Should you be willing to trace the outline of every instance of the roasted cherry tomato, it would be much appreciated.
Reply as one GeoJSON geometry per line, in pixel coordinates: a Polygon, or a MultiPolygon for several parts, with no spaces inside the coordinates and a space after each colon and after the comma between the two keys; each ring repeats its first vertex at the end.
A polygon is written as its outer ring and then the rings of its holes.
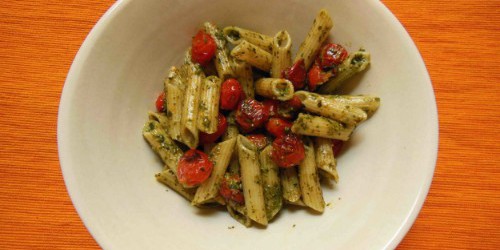
{"type": "Polygon", "coordinates": [[[209,134],[202,132],[199,133],[199,143],[202,145],[215,142],[218,138],[224,134],[227,128],[227,120],[224,115],[223,116],[220,112],[218,116],[218,121],[217,130],[214,134],[209,134]]]}
{"type": "Polygon", "coordinates": [[[290,133],[292,125],[292,123],[286,120],[279,118],[270,118],[268,122],[266,124],[266,130],[271,134],[276,137],[280,137],[290,133]]]}
{"type": "Polygon", "coordinates": [[[209,160],[208,155],[201,151],[194,149],[190,149],[181,157],[178,164],[177,175],[179,182],[184,185],[190,187],[196,186],[200,184],[206,180],[210,175],[212,171],[213,167],[213,163],[209,160]]]}
{"type": "Polygon", "coordinates": [[[318,63],[314,63],[308,73],[308,83],[309,91],[313,91],[316,89],[317,85],[320,85],[326,82],[333,74],[329,71],[326,72],[322,70],[318,63]]]}
{"type": "Polygon", "coordinates": [[[305,150],[303,142],[294,134],[289,134],[284,136],[276,138],[272,145],[271,157],[276,164],[280,167],[288,168],[299,164],[305,157],[305,150]]]}
{"type": "Polygon", "coordinates": [[[165,110],[165,93],[163,92],[157,97],[156,104],[156,108],[158,112],[164,112],[165,110]]]}
{"type": "Polygon", "coordinates": [[[332,139],[333,143],[332,147],[333,149],[334,155],[336,158],[340,152],[342,148],[344,142],[341,140],[332,139]]]}
{"type": "Polygon", "coordinates": [[[288,105],[294,110],[298,110],[302,109],[303,105],[302,102],[298,96],[294,95],[291,100],[286,101],[287,105],[288,105]]]}
{"type": "Polygon", "coordinates": [[[322,68],[331,68],[340,64],[347,58],[348,54],[347,50],[344,49],[341,45],[332,43],[329,43],[322,47],[320,57],[320,63],[322,68]]]}
{"type": "Polygon", "coordinates": [[[305,60],[301,59],[298,61],[293,65],[289,68],[284,70],[282,73],[282,77],[291,81],[293,85],[295,90],[298,90],[303,88],[305,84],[306,74],[307,73],[305,67],[304,61],[305,60]]]}
{"type": "Polygon", "coordinates": [[[239,101],[243,98],[244,94],[240,83],[235,79],[231,78],[224,81],[221,86],[220,107],[221,109],[226,110],[232,110],[236,109],[237,106],[239,101]]]}
{"type": "Polygon", "coordinates": [[[255,129],[263,126],[268,119],[269,115],[268,111],[261,102],[257,101],[254,99],[249,98],[242,101],[238,106],[236,113],[236,120],[239,125],[244,132],[249,132],[255,129]]]}
{"type": "Polygon", "coordinates": [[[206,65],[214,56],[217,48],[216,44],[213,38],[207,33],[201,30],[192,38],[192,46],[191,53],[193,62],[198,63],[202,65],[206,65]]]}
{"type": "Polygon", "coordinates": [[[263,104],[268,113],[270,117],[274,117],[278,115],[278,111],[279,101],[270,99],[267,99],[263,101],[263,104]]]}
{"type": "Polygon", "coordinates": [[[219,193],[220,193],[222,197],[229,201],[230,200],[234,201],[240,204],[244,204],[244,197],[242,191],[242,183],[240,178],[237,174],[233,174],[227,173],[224,176],[220,185],[220,189],[219,193]]]}
{"type": "Polygon", "coordinates": [[[262,134],[251,134],[253,135],[248,135],[246,136],[252,143],[256,145],[258,150],[261,150],[265,148],[270,142],[269,138],[262,134]]]}

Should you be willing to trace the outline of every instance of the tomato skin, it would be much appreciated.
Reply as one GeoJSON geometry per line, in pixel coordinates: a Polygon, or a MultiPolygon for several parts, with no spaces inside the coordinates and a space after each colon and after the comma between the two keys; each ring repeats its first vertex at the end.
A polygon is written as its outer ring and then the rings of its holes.
{"type": "Polygon", "coordinates": [[[331,68],[336,66],[340,64],[347,58],[348,54],[347,50],[340,45],[338,44],[333,43],[329,43],[322,47],[320,57],[320,66],[323,68],[331,68]]]}
{"type": "Polygon", "coordinates": [[[270,117],[275,117],[278,115],[278,111],[279,101],[270,99],[267,99],[263,101],[263,104],[268,113],[270,117]]]}
{"type": "Polygon", "coordinates": [[[278,118],[270,118],[268,122],[266,124],[266,130],[271,134],[276,137],[280,137],[290,133],[292,125],[292,123],[286,120],[278,118]]]}
{"type": "Polygon", "coordinates": [[[177,177],[180,183],[186,186],[191,187],[196,186],[200,184],[206,180],[210,175],[213,169],[213,163],[209,159],[208,155],[203,152],[195,149],[191,149],[186,151],[179,161],[178,166],[177,173],[177,177]]]}
{"type": "Polygon", "coordinates": [[[231,78],[224,81],[221,86],[220,107],[221,109],[226,110],[235,110],[237,107],[238,103],[242,98],[244,94],[241,85],[236,79],[231,78]]]}
{"type": "Polygon", "coordinates": [[[201,65],[205,65],[209,63],[214,56],[217,48],[216,44],[213,38],[209,34],[202,30],[201,30],[192,38],[192,45],[191,54],[193,62],[198,63],[201,65]]]}
{"type": "Polygon", "coordinates": [[[165,110],[165,94],[163,91],[157,98],[155,105],[158,112],[164,112],[165,110]]]}
{"type": "Polygon", "coordinates": [[[282,73],[282,78],[284,78],[292,82],[293,86],[294,86],[294,90],[298,90],[304,88],[305,84],[306,74],[307,73],[305,67],[304,61],[305,60],[301,59],[298,61],[293,65],[289,68],[285,69],[282,73]]]}
{"type": "Polygon", "coordinates": [[[262,134],[251,134],[253,135],[248,135],[246,136],[252,143],[256,145],[258,150],[261,150],[265,148],[270,142],[269,138],[262,134]]]}
{"type": "Polygon", "coordinates": [[[224,197],[227,201],[231,200],[236,202],[240,204],[244,204],[244,197],[242,191],[242,184],[241,179],[239,175],[235,174],[226,173],[223,178],[221,182],[219,192],[223,198],[224,197]]]}
{"type": "Polygon", "coordinates": [[[276,138],[272,145],[271,157],[274,162],[280,167],[287,168],[297,165],[305,158],[305,150],[303,142],[294,134],[289,134],[284,136],[276,138]]]}
{"type": "Polygon", "coordinates": [[[316,89],[317,85],[320,85],[324,83],[330,79],[334,74],[332,72],[333,70],[324,72],[318,63],[314,63],[308,73],[308,83],[309,91],[313,91],[316,89]]]}
{"type": "Polygon", "coordinates": [[[216,132],[212,134],[208,134],[203,132],[199,132],[199,141],[200,145],[202,145],[214,142],[224,134],[228,126],[226,117],[220,113],[219,113],[218,117],[218,121],[217,130],[216,132]]]}
{"type": "Polygon", "coordinates": [[[335,157],[337,157],[342,149],[343,145],[344,142],[342,140],[332,139],[333,144],[332,147],[334,154],[335,157]]]}
{"type": "Polygon", "coordinates": [[[295,95],[289,100],[285,102],[292,108],[292,109],[296,111],[302,109],[303,105],[301,100],[300,99],[297,95],[295,95]]]}
{"type": "Polygon", "coordinates": [[[249,132],[257,128],[262,127],[269,118],[269,114],[268,111],[262,103],[254,99],[249,98],[244,100],[238,105],[238,109],[236,111],[236,120],[239,125],[244,132],[249,132]]]}

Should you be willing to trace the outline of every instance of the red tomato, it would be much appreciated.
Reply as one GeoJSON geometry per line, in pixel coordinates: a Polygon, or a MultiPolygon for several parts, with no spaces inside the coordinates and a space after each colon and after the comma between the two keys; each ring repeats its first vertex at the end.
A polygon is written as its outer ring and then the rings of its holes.
{"type": "Polygon", "coordinates": [[[242,101],[238,106],[236,113],[236,120],[244,132],[249,132],[257,128],[262,127],[269,117],[268,111],[261,102],[257,101],[254,99],[249,98],[242,101]]]}
{"type": "Polygon", "coordinates": [[[345,143],[341,140],[332,139],[333,144],[332,146],[335,158],[336,157],[337,157],[341,150],[343,146],[343,143],[345,143]]]}
{"type": "Polygon", "coordinates": [[[225,199],[229,201],[230,200],[234,201],[240,204],[244,204],[244,197],[242,191],[242,183],[240,177],[236,174],[232,174],[226,173],[223,178],[221,183],[219,192],[225,199]]]}
{"type": "Polygon", "coordinates": [[[208,155],[201,151],[194,149],[190,149],[181,157],[178,164],[177,175],[179,182],[185,185],[190,187],[199,185],[207,179],[210,175],[212,171],[213,167],[213,163],[209,160],[208,155]]]}
{"type": "Polygon", "coordinates": [[[156,104],[156,108],[158,112],[164,112],[165,110],[165,93],[163,92],[157,97],[156,104]]]}
{"type": "Polygon", "coordinates": [[[305,84],[304,84],[306,77],[306,71],[304,61],[302,58],[289,68],[284,70],[282,73],[282,77],[291,81],[294,87],[294,90],[302,89],[303,88],[305,84]]]}
{"type": "Polygon", "coordinates": [[[320,57],[321,65],[322,68],[331,68],[340,64],[347,58],[348,54],[348,53],[341,45],[332,43],[328,43],[321,49],[321,53],[320,57]]]}
{"type": "Polygon", "coordinates": [[[305,149],[303,143],[295,134],[289,134],[284,136],[276,138],[272,145],[271,157],[276,164],[280,167],[288,168],[299,164],[305,157],[305,149]]]}
{"type": "Polygon", "coordinates": [[[294,110],[298,110],[302,109],[303,105],[299,97],[295,95],[289,100],[285,102],[294,110]]]}
{"type": "Polygon", "coordinates": [[[270,143],[269,138],[262,134],[251,134],[253,135],[248,135],[246,136],[252,143],[256,145],[258,150],[262,150],[263,149],[270,143]]]}
{"type": "Polygon", "coordinates": [[[223,116],[220,112],[218,116],[218,121],[217,130],[214,134],[209,134],[202,132],[199,133],[199,143],[202,145],[215,142],[218,138],[224,134],[227,128],[227,120],[224,115],[223,116]]]}
{"type": "Polygon", "coordinates": [[[318,63],[314,63],[308,73],[308,86],[310,91],[314,91],[315,90],[317,85],[320,85],[327,81],[332,75],[331,71],[324,72],[321,68],[318,63]]]}
{"type": "Polygon", "coordinates": [[[280,137],[285,135],[289,133],[291,131],[292,123],[286,120],[278,118],[270,118],[266,125],[266,130],[271,134],[276,137],[280,137]]]}
{"type": "Polygon", "coordinates": [[[213,38],[207,33],[201,30],[192,38],[192,46],[191,53],[193,62],[198,63],[202,65],[206,65],[214,56],[217,48],[216,44],[213,38]]]}
{"type": "Polygon", "coordinates": [[[278,115],[278,111],[279,101],[270,99],[267,99],[263,101],[263,104],[268,113],[270,117],[274,117],[278,115]]]}
{"type": "Polygon", "coordinates": [[[226,110],[233,110],[237,108],[238,103],[242,98],[244,94],[240,83],[235,79],[231,78],[224,81],[221,86],[220,107],[221,109],[226,110]]]}

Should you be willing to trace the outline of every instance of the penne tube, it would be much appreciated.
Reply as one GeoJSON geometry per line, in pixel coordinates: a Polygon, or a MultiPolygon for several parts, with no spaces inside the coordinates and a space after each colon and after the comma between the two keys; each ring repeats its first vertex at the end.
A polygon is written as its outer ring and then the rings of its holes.
{"type": "Polygon", "coordinates": [[[255,95],[252,66],[247,63],[236,59],[234,60],[233,61],[233,67],[236,78],[241,85],[244,93],[247,98],[254,98],[255,95]]]}
{"type": "Polygon", "coordinates": [[[218,77],[214,76],[210,76],[204,79],[200,94],[199,102],[198,119],[198,129],[203,132],[210,134],[217,132],[219,109],[220,91],[221,85],[221,81],[218,77]]]}
{"type": "Polygon", "coordinates": [[[275,35],[273,39],[272,48],[272,55],[273,57],[271,67],[271,78],[280,78],[282,72],[286,69],[291,66],[292,62],[291,55],[291,48],[292,42],[289,34],[286,30],[282,30],[275,35]]]}
{"type": "Polygon", "coordinates": [[[324,212],[325,203],[323,197],[316,165],[314,148],[310,140],[305,140],[305,157],[303,161],[299,164],[299,179],[302,195],[302,201],[309,207],[318,212],[324,212]]]}
{"type": "Polygon", "coordinates": [[[164,87],[166,90],[166,103],[165,105],[168,124],[168,128],[167,132],[169,136],[173,139],[177,141],[182,141],[181,134],[181,124],[183,105],[185,91],[186,85],[183,83],[180,70],[175,67],[172,67],[167,78],[164,82],[164,87]]]}
{"type": "Polygon", "coordinates": [[[266,51],[271,52],[272,46],[273,38],[269,36],[253,31],[234,26],[228,26],[223,29],[223,33],[225,34],[227,40],[234,45],[238,45],[244,40],[245,40],[253,44],[266,51]]]}
{"type": "Polygon", "coordinates": [[[167,134],[158,122],[154,120],[150,120],[144,125],[143,130],[143,135],[150,145],[155,153],[157,153],[165,164],[175,173],[177,173],[177,165],[179,161],[183,154],[183,152],[167,134]]]}
{"type": "Polygon", "coordinates": [[[244,205],[240,205],[232,202],[228,202],[226,206],[227,209],[231,217],[246,227],[250,227],[252,223],[251,224],[251,219],[246,215],[247,213],[246,208],[244,205]]]}
{"type": "Polygon", "coordinates": [[[209,22],[204,23],[205,30],[214,40],[217,46],[217,50],[216,50],[214,63],[219,77],[222,81],[229,78],[234,77],[234,73],[232,68],[231,61],[226,44],[226,40],[221,30],[219,29],[213,24],[209,22]]]}
{"type": "Polygon", "coordinates": [[[290,204],[303,207],[307,207],[307,206],[303,201],[299,199],[300,200],[294,201],[296,202],[284,201],[288,204],[290,204]]]}
{"type": "Polygon", "coordinates": [[[266,212],[264,195],[262,185],[262,179],[260,171],[259,157],[256,146],[244,136],[238,134],[237,141],[238,155],[240,166],[241,177],[243,188],[243,193],[248,217],[254,221],[262,225],[267,225],[268,222],[266,212]]]}
{"type": "Polygon", "coordinates": [[[210,160],[213,162],[214,166],[211,174],[209,178],[205,181],[198,187],[195,195],[191,205],[199,205],[216,198],[219,193],[220,184],[228,166],[229,165],[236,141],[236,138],[232,138],[234,139],[227,140],[217,144],[211,151],[209,155],[210,160]]]}
{"type": "Polygon", "coordinates": [[[246,41],[243,41],[233,48],[230,54],[235,58],[239,60],[243,61],[263,71],[268,72],[270,71],[273,58],[270,52],[268,52],[246,41]]]}
{"type": "Polygon", "coordinates": [[[294,202],[300,201],[301,193],[300,186],[298,178],[298,175],[295,167],[292,167],[288,168],[284,168],[280,169],[280,177],[282,188],[283,199],[289,203],[296,203],[294,202]]]}
{"type": "Polygon", "coordinates": [[[149,111],[148,114],[149,120],[154,120],[158,122],[165,131],[168,131],[169,129],[168,118],[166,114],[165,113],[153,112],[149,111]]]}
{"type": "Polygon", "coordinates": [[[367,115],[362,109],[341,103],[332,98],[318,94],[306,91],[297,91],[295,94],[301,101],[306,111],[336,120],[346,124],[355,125],[367,119],[367,115]]]}
{"type": "Polygon", "coordinates": [[[337,162],[334,156],[333,147],[333,143],[331,139],[324,138],[318,137],[314,137],[314,149],[316,158],[316,162],[317,168],[323,170],[325,174],[328,178],[333,179],[337,184],[339,180],[338,172],[336,168],[337,162]]]}
{"type": "Polygon", "coordinates": [[[354,130],[355,126],[349,126],[328,118],[301,113],[300,113],[297,119],[293,123],[291,129],[293,133],[304,135],[321,137],[340,140],[347,141],[354,130]]]}
{"type": "Polygon", "coordinates": [[[281,209],[282,205],[282,194],[280,180],[278,175],[279,173],[279,168],[274,162],[271,158],[270,154],[273,147],[269,145],[261,151],[259,156],[260,160],[261,173],[262,179],[262,184],[264,191],[264,195],[266,211],[267,219],[268,221],[272,220],[281,209]]]}
{"type": "Polygon", "coordinates": [[[239,131],[237,125],[236,126],[235,114],[235,110],[227,115],[226,120],[228,125],[226,130],[222,136],[222,141],[224,141],[230,139],[235,138],[239,135],[239,131]]]}
{"type": "Polygon", "coordinates": [[[313,25],[309,31],[307,36],[303,42],[300,46],[296,56],[293,62],[296,62],[302,59],[305,65],[305,69],[308,70],[311,65],[314,61],[322,45],[327,38],[329,33],[333,26],[333,22],[326,10],[322,9],[317,15],[313,22],[313,25]]]}
{"type": "Polygon", "coordinates": [[[163,171],[155,175],[156,179],[160,182],[164,184],[178,193],[190,201],[194,199],[194,193],[195,189],[187,189],[182,186],[178,181],[176,175],[171,169],[167,168],[166,167],[163,171]]]}
{"type": "Polygon", "coordinates": [[[187,64],[187,84],[184,101],[182,112],[181,123],[181,134],[182,142],[190,148],[195,148],[198,146],[199,138],[199,133],[197,125],[199,106],[200,93],[204,78],[204,74],[201,68],[198,64],[190,63],[190,60],[186,60],[187,64]]]}
{"type": "Polygon", "coordinates": [[[294,89],[293,85],[289,80],[282,78],[260,78],[255,84],[255,92],[259,95],[265,97],[282,101],[290,100],[294,94],[294,89]]]}
{"type": "Polygon", "coordinates": [[[368,95],[329,95],[331,96],[327,96],[327,97],[332,99],[339,103],[353,107],[358,108],[366,112],[368,117],[372,116],[380,106],[380,98],[376,96],[368,95]]]}
{"type": "Polygon", "coordinates": [[[370,63],[370,53],[369,53],[362,49],[356,52],[349,55],[347,59],[339,65],[338,70],[336,76],[332,78],[328,81],[319,87],[318,92],[324,94],[331,94],[336,90],[347,80],[352,77],[356,74],[365,70],[370,63]]]}

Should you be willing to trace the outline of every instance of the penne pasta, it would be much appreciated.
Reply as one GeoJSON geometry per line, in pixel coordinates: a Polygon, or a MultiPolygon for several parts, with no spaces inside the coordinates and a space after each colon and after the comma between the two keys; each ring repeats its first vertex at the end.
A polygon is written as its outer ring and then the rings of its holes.
{"type": "Polygon", "coordinates": [[[169,129],[168,118],[166,114],[157,112],[148,112],[149,120],[154,120],[158,122],[165,131],[168,131],[169,129]]]}
{"type": "Polygon", "coordinates": [[[246,41],[243,41],[233,48],[230,54],[235,58],[239,60],[243,61],[263,71],[269,72],[270,71],[273,58],[270,52],[268,52],[246,41]]]}
{"type": "Polygon", "coordinates": [[[325,117],[309,115],[309,114],[300,113],[297,119],[294,121],[291,129],[293,133],[304,135],[321,137],[340,140],[347,141],[352,133],[355,127],[353,126],[348,126],[334,120],[325,117]]]}
{"type": "Polygon", "coordinates": [[[168,127],[167,134],[173,139],[177,141],[182,141],[181,134],[181,127],[182,111],[185,91],[186,85],[182,81],[180,70],[175,67],[171,67],[169,74],[167,78],[164,82],[164,86],[166,94],[166,104],[165,104],[168,127]]]}
{"type": "Polygon", "coordinates": [[[248,63],[236,59],[234,60],[233,61],[233,67],[236,78],[241,85],[244,93],[247,98],[254,98],[255,94],[252,68],[248,63]]]}
{"type": "Polygon", "coordinates": [[[209,22],[205,22],[204,25],[206,32],[211,35],[215,42],[217,46],[214,63],[219,77],[222,81],[229,78],[234,77],[234,73],[232,68],[231,61],[226,44],[226,40],[221,30],[220,30],[213,24],[209,22]]]}
{"type": "Polygon", "coordinates": [[[232,202],[228,202],[230,203],[227,203],[226,207],[231,217],[246,227],[250,227],[251,225],[251,219],[246,215],[247,213],[246,208],[244,205],[240,205],[232,202]]]}
{"type": "Polygon", "coordinates": [[[267,219],[268,221],[272,220],[281,209],[282,205],[282,194],[280,181],[279,176],[279,167],[274,162],[271,158],[270,154],[273,147],[269,145],[261,151],[259,156],[260,160],[261,173],[262,179],[262,184],[264,191],[264,195],[266,211],[267,219]]]}
{"type": "MultiPolygon", "coordinates": [[[[199,106],[199,102],[200,92],[203,82],[204,74],[200,66],[189,61],[191,60],[186,60],[187,64],[187,84],[182,112],[181,123],[181,134],[182,142],[190,148],[195,148],[198,146],[199,138],[199,134],[197,123],[199,106]]],[[[191,55],[188,51],[187,56],[191,55]]]]}
{"type": "Polygon", "coordinates": [[[288,168],[284,168],[280,169],[280,179],[282,188],[282,192],[284,200],[290,203],[294,203],[298,201],[300,201],[301,195],[300,185],[299,183],[297,171],[295,167],[292,167],[288,168]]]}
{"type": "Polygon", "coordinates": [[[333,143],[331,139],[324,138],[318,137],[314,137],[314,149],[316,158],[316,162],[317,168],[323,170],[325,174],[328,178],[333,179],[337,184],[339,180],[338,173],[336,167],[337,163],[334,156],[333,147],[333,143]]]}
{"type": "Polygon", "coordinates": [[[258,95],[272,99],[283,101],[289,100],[293,97],[294,93],[294,88],[292,83],[288,80],[281,78],[260,78],[255,84],[255,91],[258,95]]]}
{"type": "Polygon", "coordinates": [[[292,42],[289,34],[286,30],[282,30],[275,35],[273,39],[272,48],[272,55],[273,57],[271,67],[271,78],[280,78],[283,71],[291,66],[292,62],[291,55],[291,48],[292,42]]]}
{"type": "Polygon", "coordinates": [[[220,183],[229,164],[231,159],[236,141],[236,138],[232,138],[234,139],[227,140],[216,145],[211,151],[209,155],[210,160],[213,162],[214,166],[211,174],[209,178],[200,185],[197,190],[193,200],[191,204],[196,205],[202,204],[208,201],[217,197],[219,193],[220,183]]]}
{"type": "Polygon", "coordinates": [[[301,100],[305,110],[313,113],[339,121],[346,124],[355,125],[367,119],[367,115],[362,109],[349,105],[347,105],[337,101],[333,98],[310,92],[304,91],[298,91],[294,94],[301,100]]]}
{"type": "Polygon", "coordinates": [[[198,119],[198,129],[203,132],[210,134],[214,134],[217,130],[219,110],[219,103],[220,95],[221,81],[218,77],[214,76],[210,76],[204,79],[200,94],[199,102],[198,119]]]}
{"type": "Polygon", "coordinates": [[[368,118],[369,117],[373,115],[380,105],[380,98],[376,96],[368,95],[331,95],[327,97],[332,99],[336,102],[340,103],[344,105],[348,105],[352,107],[358,108],[362,110],[367,113],[368,118]]]}
{"type": "Polygon", "coordinates": [[[182,156],[183,152],[167,134],[160,124],[155,120],[150,120],[144,125],[143,130],[143,135],[150,145],[155,153],[157,153],[165,164],[175,173],[177,172],[177,164],[182,156]]]}
{"type": "Polygon", "coordinates": [[[229,26],[222,29],[228,41],[233,44],[236,45],[240,44],[243,40],[245,40],[257,46],[266,51],[271,52],[271,48],[273,40],[273,38],[269,36],[253,31],[234,26],[229,26]]]}
{"type": "Polygon", "coordinates": [[[347,80],[356,74],[365,70],[370,63],[370,54],[363,49],[356,52],[351,54],[346,60],[339,65],[338,70],[336,76],[332,78],[321,86],[318,90],[319,93],[327,94],[331,94],[337,89],[347,80]]]}
{"type": "Polygon", "coordinates": [[[313,22],[311,29],[310,29],[306,38],[300,46],[296,56],[293,62],[296,62],[300,60],[304,60],[305,67],[306,71],[311,65],[314,61],[322,45],[327,38],[330,31],[333,26],[333,22],[330,17],[326,10],[322,9],[317,15],[313,22]]]}
{"type": "Polygon", "coordinates": [[[243,188],[243,193],[248,217],[254,221],[262,225],[267,225],[268,222],[266,212],[264,196],[262,185],[262,179],[260,171],[259,157],[256,146],[245,137],[239,134],[237,140],[238,156],[240,165],[241,177],[243,188]]]}
{"type": "Polygon", "coordinates": [[[320,186],[318,173],[316,167],[315,154],[313,146],[310,140],[305,140],[305,157],[303,161],[299,164],[299,179],[302,195],[302,201],[309,207],[318,212],[324,212],[325,203],[323,198],[322,191],[320,186]]]}
{"type": "Polygon", "coordinates": [[[182,186],[178,181],[176,175],[171,169],[167,168],[166,167],[163,171],[155,175],[156,179],[160,182],[164,184],[178,193],[190,201],[194,199],[194,193],[195,189],[187,189],[182,186]]]}

